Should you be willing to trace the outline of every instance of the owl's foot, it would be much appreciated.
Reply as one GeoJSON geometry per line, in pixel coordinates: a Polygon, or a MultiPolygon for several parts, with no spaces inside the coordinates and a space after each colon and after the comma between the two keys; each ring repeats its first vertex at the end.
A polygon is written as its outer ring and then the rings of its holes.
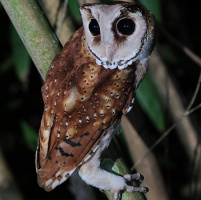
{"type": "MultiPolygon", "coordinates": [[[[135,173],[137,174],[127,174],[122,177],[127,181],[131,181],[134,180],[138,182],[139,186],[144,180],[144,177],[139,173],[135,173]]],[[[141,192],[146,193],[150,190],[146,187],[140,187],[127,185],[125,182],[125,191],[130,192],[141,192]]],[[[113,199],[116,200],[120,200],[121,198],[121,192],[123,191],[116,191],[118,192],[114,192],[114,196],[113,199]]]]}
{"type": "MultiPolygon", "coordinates": [[[[137,181],[137,182],[140,186],[141,184],[144,180],[144,178],[140,173],[137,173],[133,174],[128,174],[123,176],[123,177],[126,181],[130,181],[134,180],[137,181]]],[[[150,190],[146,187],[139,187],[131,186],[127,185],[126,190],[126,191],[130,192],[134,192],[138,191],[141,192],[146,193],[150,190]]]]}
{"type": "Polygon", "coordinates": [[[140,173],[136,173],[134,174],[127,174],[123,176],[126,181],[130,181],[133,180],[137,181],[140,186],[141,184],[144,180],[144,178],[140,173]]]}
{"type": "Polygon", "coordinates": [[[82,165],[80,166],[79,170],[79,174],[82,179],[88,184],[98,188],[103,191],[110,190],[114,195],[113,199],[116,200],[120,200],[121,198],[121,194],[123,191],[132,192],[141,192],[145,193],[148,192],[148,188],[144,187],[137,187],[128,185],[127,182],[131,181],[132,180],[136,180],[140,184],[143,182],[144,178],[141,174],[138,173],[134,174],[127,174],[123,176],[121,176],[111,173],[100,168],[100,156],[102,152],[108,145],[114,133],[118,127],[119,121],[114,127],[114,125],[109,128],[106,135],[102,138],[101,139],[98,147],[96,150],[95,154],[86,162],[82,165]]]}
{"type": "MultiPolygon", "coordinates": [[[[134,180],[138,182],[139,186],[144,180],[144,178],[140,173],[136,173],[134,174],[128,174],[123,176],[126,181],[130,181],[134,180]]],[[[146,193],[150,190],[146,187],[138,187],[126,185],[126,191],[131,192],[141,192],[146,193]]]]}
{"type": "MultiPolygon", "coordinates": [[[[141,192],[146,193],[150,190],[146,187],[139,187],[126,185],[125,191],[130,192],[141,192]]],[[[113,200],[121,200],[122,194],[121,195],[122,191],[116,191],[118,192],[114,192],[113,200]]]]}

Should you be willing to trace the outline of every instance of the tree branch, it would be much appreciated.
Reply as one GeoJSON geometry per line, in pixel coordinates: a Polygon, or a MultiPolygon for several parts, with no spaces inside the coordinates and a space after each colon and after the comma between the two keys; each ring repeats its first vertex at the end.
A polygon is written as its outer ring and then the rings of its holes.
{"type": "Polygon", "coordinates": [[[1,2],[18,33],[30,55],[40,74],[44,81],[45,80],[45,76],[50,64],[54,58],[61,50],[61,45],[57,37],[52,30],[50,25],[40,7],[37,1],[29,0],[1,0],[1,2]]]}

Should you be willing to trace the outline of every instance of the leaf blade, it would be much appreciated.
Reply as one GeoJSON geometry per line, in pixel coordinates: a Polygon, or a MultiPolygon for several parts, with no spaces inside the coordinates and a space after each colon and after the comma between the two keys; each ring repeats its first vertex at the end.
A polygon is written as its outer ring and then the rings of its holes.
{"type": "Polygon", "coordinates": [[[161,99],[160,99],[156,89],[148,73],[146,76],[146,77],[140,85],[137,91],[137,98],[141,107],[153,123],[157,129],[157,130],[162,131],[163,131],[165,127],[162,103],[161,99]]]}

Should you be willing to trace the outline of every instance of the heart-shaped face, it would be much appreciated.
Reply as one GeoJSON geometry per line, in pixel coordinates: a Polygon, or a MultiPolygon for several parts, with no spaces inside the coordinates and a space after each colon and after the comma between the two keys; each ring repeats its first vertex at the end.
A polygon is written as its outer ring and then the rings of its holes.
{"type": "Polygon", "coordinates": [[[136,60],[146,58],[151,52],[153,47],[154,39],[154,21],[152,16],[150,12],[137,6],[133,3],[119,3],[110,5],[106,4],[88,4],[81,7],[81,11],[84,28],[85,33],[88,47],[89,50],[96,60],[97,64],[102,65],[106,68],[112,69],[117,68],[121,69],[125,68],[136,60]]]}

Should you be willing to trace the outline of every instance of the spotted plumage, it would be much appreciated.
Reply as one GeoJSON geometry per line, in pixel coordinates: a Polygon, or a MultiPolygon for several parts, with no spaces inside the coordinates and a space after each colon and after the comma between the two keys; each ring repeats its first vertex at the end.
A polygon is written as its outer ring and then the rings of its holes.
{"type": "Polygon", "coordinates": [[[146,10],[138,6],[134,3],[120,3],[110,4],[87,4],[82,6],[81,10],[84,26],[74,33],[64,47],[60,54],[56,56],[49,69],[46,77],[46,81],[42,89],[44,105],[44,112],[41,122],[38,146],[36,154],[36,169],[38,176],[38,184],[47,191],[50,191],[63,182],[70,176],[77,167],[80,167],[80,175],[87,183],[95,186],[101,189],[107,190],[118,191],[126,188],[125,178],[121,177],[119,189],[111,184],[103,186],[94,179],[95,174],[88,176],[86,171],[91,163],[100,171],[101,176],[111,176],[115,179],[116,175],[109,175],[104,171],[99,168],[99,158],[101,153],[108,145],[112,137],[114,131],[117,130],[122,114],[126,114],[133,106],[135,93],[138,85],[143,78],[146,72],[148,64],[148,58],[153,48],[154,38],[153,19],[151,14],[146,10]],[[112,36],[107,31],[113,32],[115,27],[119,27],[120,18],[129,19],[128,23],[135,24],[133,32],[129,36],[116,33],[112,36]],[[126,40],[137,31],[132,49],[128,49],[124,52],[126,40]],[[105,17],[109,18],[108,23],[112,25],[103,24],[102,16],[107,9],[113,11],[105,17]],[[111,15],[117,18],[111,19],[111,15]],[[123,52],[118,51],[120,47],[123,52]],[[93,34],[94,29],[97,35],[93,34]],[[140,31],[140,26],[144,27],[140,31]],[[92,30],[91,34],[88,32],[92,30]]]}

